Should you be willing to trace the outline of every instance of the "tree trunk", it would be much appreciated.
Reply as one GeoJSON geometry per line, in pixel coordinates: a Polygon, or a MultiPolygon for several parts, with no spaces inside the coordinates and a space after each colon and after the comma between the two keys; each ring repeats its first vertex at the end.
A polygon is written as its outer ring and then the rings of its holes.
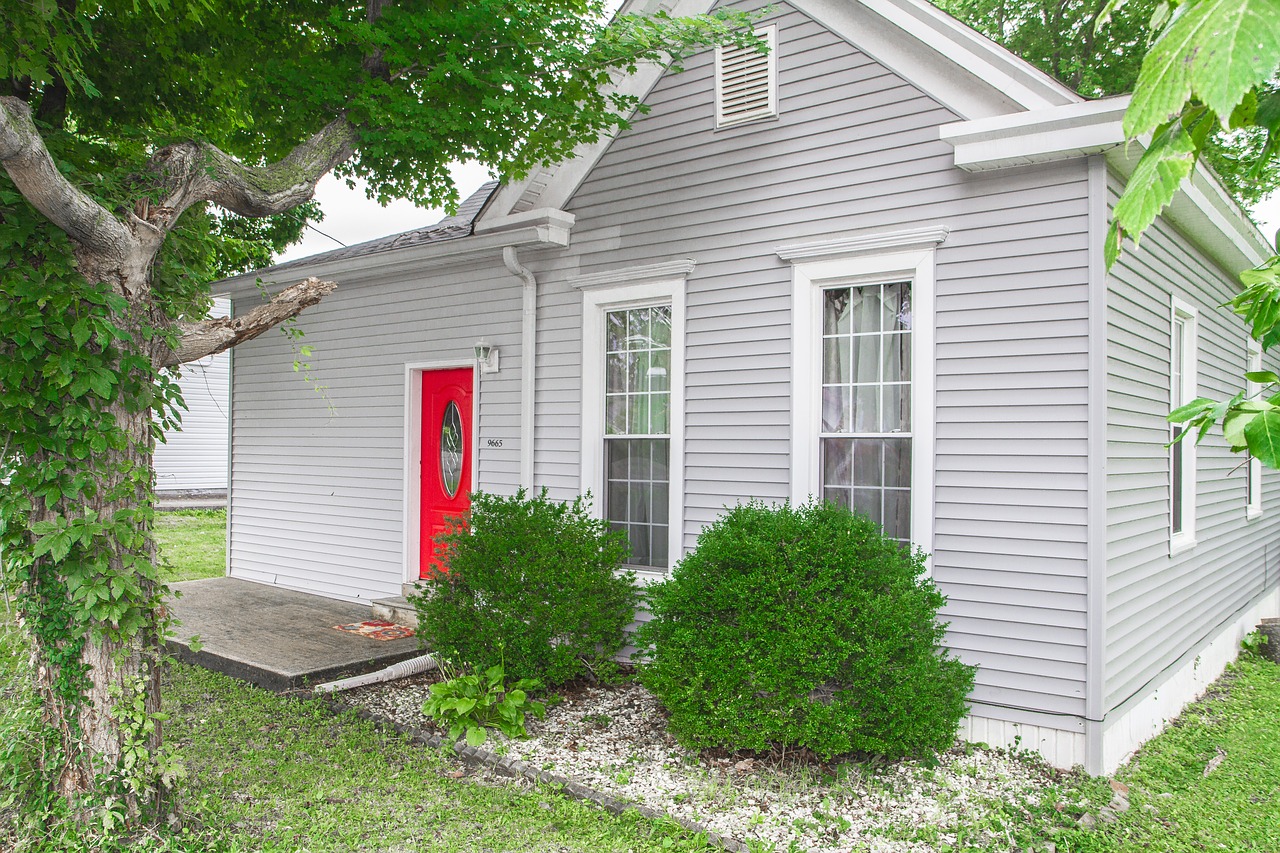
{"type": "MultiPolygon", "coordinates": [[[[123,579],[134,629],[79,608],[80,616],[69,615],[50,633],[35,632],[37,661],[36,678],[46,722],[60,734],[61,754],[44,757],[58,791],[84,819],[107,803],[131,828],[161,821],[167,804],[162,765],[160,707],[161,639],[165,616],[160,582],[138,562],[155,567],[157,555],[150,524],[153,441],[150,406],[119,393],[101,407],[127,441],[125,448],[95,452],[87,462],[94,476],[93,498],[73,503],[65,499],[50,508],[37,501],[36,521],[84,517],[90,510],[102,519],[131,518],[122,534],[98,537],[90,548],[73,552],[65,559],[39,558],[36,568],[47,592],[36,598],[44,626],[50,626],[50,610],[74,614],[77,607],[66,608],[67,581],[80,565],[95,564],[91,575],[123,579]]],[[[133,306],[133,317],[116,319],[131,333],[133,354],[155,360],[168,350],[144,340],[139,317],[152,313],[133,306]]],[[[63,456],[68,465],[85,466],[87,461],[63,456]]],[[[150,384],[153,376],[135,373],[131,378],[150,384]]]]}

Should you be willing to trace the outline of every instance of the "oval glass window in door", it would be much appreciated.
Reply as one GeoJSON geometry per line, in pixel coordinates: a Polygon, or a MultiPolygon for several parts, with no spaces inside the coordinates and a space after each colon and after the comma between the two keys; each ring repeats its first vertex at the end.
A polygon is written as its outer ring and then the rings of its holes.
{"type": "Polygon", "coordinates": [[[443,489],[450,499],[456,495],[461,484],[463,465],[464,441],[462,423],[460,412],[455,402],[450,401],[446,407],[442,418],[440,442],[440,470],[443,489]]]}

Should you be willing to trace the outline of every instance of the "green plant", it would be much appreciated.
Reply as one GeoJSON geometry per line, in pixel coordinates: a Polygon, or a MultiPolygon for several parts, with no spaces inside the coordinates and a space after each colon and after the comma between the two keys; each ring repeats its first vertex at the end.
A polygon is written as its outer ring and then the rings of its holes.
{"type": "Polygon", "coordinates": [[[1255,655],[1260,654],[1268,639],[1258,630],[1254,630],[1243,637],[1241,641],[1242,650],[1247,653],[1255,655]]]}
{"type": "Polygon", "coordinates": [[[425,592],[412,598],[419,615],[419,634],[425,645],[443,657],[481,669],[501,661],[512,677],[536,679],[553,686],[584,674],[604,680],[617,674],[612,658],[623,645],[625,628],[633,619],[638,596],[632,573],[621,570],[626,547],[621,536],[590,515],[586,498],[567,503],[550,501],[545,492],[530,498],[522,490],[512,497],[475,493],[467,518],[457,520],[437,541],[443,548],[446,569],[423,581],[425,592]]]}
{"type": "Polygon", "coordinates": [[[636,638],[647,659],[639,678],[670,711],[670,730],[686,745],[763,751],[776,746],[805,746],[824,758],[852,751],[895,757],[950,747],[973,682],[973,669],[945,653],[941,644],[945,627],[935,616],[946,599],[924,574],[924,555],[886,537],[877,524],[830,504],[771,507],[753,503],[736,507],[703,532],[696,549],[675,567],[671,580],[648,588],[652,618],[636,638]]]}
{"type": "Polygon", "coordinates": [[[511,685],[505,683],[503,666],[498,664],[488,668],[484,673],[456,674],[430,686],[431,696],[423,706],[423,712],[449,728],[448,738],[455,741],[465,730],[467,744],[477,747],[486,741],[486,729],[492,727],[513,738],[526,736],[526,712],[542,718],[546,709],[542,703],[529,699],[528,692],[538,689],[539,683],[532,679],[522,679],[511,685]]]}

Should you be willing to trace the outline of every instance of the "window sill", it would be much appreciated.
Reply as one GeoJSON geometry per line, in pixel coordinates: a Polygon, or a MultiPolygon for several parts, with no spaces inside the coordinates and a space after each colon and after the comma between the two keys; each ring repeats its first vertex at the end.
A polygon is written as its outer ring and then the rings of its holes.
{"type": "Polygon", "coordinates": [[[1246,520],[1251,521],[1255,520],[1263,516],[1264,512],[1263,508],[1257,507],[1259,508],[1246,508],[1246,520]]]}
{"type": "Polygon", "coordinates": [[[1172,557],[1189,551],[1195,548],[1197,542],[1193,535],[1179,535],[1170,539],[1169,555],[1172,557]]]}

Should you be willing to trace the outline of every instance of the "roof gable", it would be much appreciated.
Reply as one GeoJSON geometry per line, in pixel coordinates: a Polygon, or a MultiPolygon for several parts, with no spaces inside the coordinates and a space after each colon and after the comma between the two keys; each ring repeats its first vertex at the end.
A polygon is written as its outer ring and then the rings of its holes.
{"type": "MultiPolygon", "coordinates": [[[[1081,102],[1083,98],[1026,62],[923,0],[788,0],[785,4],[821,23],[844,40],[917,87],[962,118],[984,118],[1081,102]]],[[[499,217],[540,207],[563,208],[612,142],[611,136],[580,147],[573,159],[536,171],[524,180],[501,187],[481,218],[499,217]]],[[[631,0],[623,6],[622,13],[653,13],[662,8],[677,16],[703,14],[718,5],[711,0],[631,0]]],[[[619,92],[645,99],[666,71],[665,67],[647,64],[615,86],[619,92]]]]}

